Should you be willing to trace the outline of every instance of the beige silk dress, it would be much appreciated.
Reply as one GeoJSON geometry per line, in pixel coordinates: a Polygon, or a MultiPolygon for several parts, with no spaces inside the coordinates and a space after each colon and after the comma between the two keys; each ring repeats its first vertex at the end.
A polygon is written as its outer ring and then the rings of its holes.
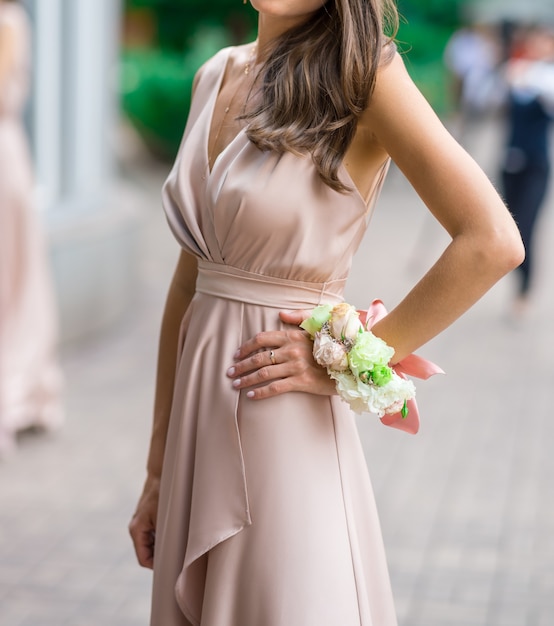
{"type": "MultiPolygon", "coordinates": [[[[345,195],[332,190],[320,180],[310,157],[259,151],[241,130],[208,171],[208,137],[214,106],[230,54],[225,48],[201,69],[183,141],[174,167],[163,189],[164,206],[172,231],[183,248],[200,259],[196,293],[182,323],[173,403],[165,454],[156,532],[152,626],[395,626],[396,619],[377,512],[353,413],[341,399],[294,392],[255,402],[233,389],[226,373],[240,344],[258,332],[285,328],[277,316],[281,309],[311,308],[321,302],[339,303],[354,253],[364,235],[370,211],[387,168],[384,164],[368,204],[355,189],[345,195]]],[[[339,174],[351,185],[345,168],[339,174]]]]}
{"type": "Polygon", "coordinates": [[[29,30],[27,17],[22,7],[14,3],[0,3],[0,34],[5,29],[12,29],[16,43],[13,63],[0,82],[0,455],[13,447],[17,431],[33,426],[55,429],[62,423],[61,392],[61,373],[55,357],[57,338],[57,327],[52,283],[47,265],[47,254],[33,197],[34,185],[31,162],[22,116],[28,90],[29,68],[29,30]]]}

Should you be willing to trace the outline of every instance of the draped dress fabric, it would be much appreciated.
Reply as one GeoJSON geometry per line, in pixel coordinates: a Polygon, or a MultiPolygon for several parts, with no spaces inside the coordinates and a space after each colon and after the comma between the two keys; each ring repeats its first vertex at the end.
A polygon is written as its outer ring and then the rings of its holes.
{"type": "MultiPolygon", "coordinates": [[[[163,200],[170,227],[183,248],[200,259],[195,296],[182,322],[174,395],[164,461],[156,533],[152,626],[395,626],[396,619],[379,522],[366,465],[352,412],[339,398],[294,392],[255,402],[232,388],[226,372],[240,343],[259,332],[287,328],[278,318],[279,309],[310,308],[322,302],[340,302],[354,252],[361,240],[387,168],[384,163],[367,203],[355,188],[342,195],[321,182],[310,157],[259,151],[241,130],[209,170],[207,144],[214,107],[229,57],[227,48],[201,68],[183,141],[174,167],[163,189],[163,200]]],[[[348,185],[353,185],[344,166],[339,174],[348,185]]]]}
{"type": "Polygon", "coordinates": [[[14,60],[10,69],[0,82],[0,455],[13,446],[16,431],[35,425],[50,429],[59,427],[62,420],[61,397],[61,373],[54,356],[57,332],[53,290],[48,270],[46,251],[33,199],[33,180],[30,156],[22,116],[27,93],[29,70],[29,31],[27,18],[23,8],[14,3],[0,3],[0,32],[9,28],[14,34],[14,60]]]}

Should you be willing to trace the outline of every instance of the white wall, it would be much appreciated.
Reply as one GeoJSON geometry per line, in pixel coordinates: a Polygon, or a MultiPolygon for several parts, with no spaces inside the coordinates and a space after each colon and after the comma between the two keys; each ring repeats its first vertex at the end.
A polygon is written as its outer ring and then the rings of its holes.
{"type": "Polygon", "coordinates": [[[36,172],[38,203],[48,232],[52,262],[60,309],[62,337],[66,340],[101,330],[121,317],[133,296],[135,284],[136,249],[139,221],[133,210],[133,202],[118,180],[112,147],[117,125],[118,97],[117,81],[119,33],[121,6],[120,0],[25,0],[33,22],[34,67],[33,92],[30,110],[30,124],[36,172]]]}

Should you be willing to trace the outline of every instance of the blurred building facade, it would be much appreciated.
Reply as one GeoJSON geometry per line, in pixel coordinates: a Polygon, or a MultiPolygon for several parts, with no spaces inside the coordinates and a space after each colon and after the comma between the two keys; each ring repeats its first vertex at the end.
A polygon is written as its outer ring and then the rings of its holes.
{"type": "Polygon", "coordinates": [[[118,67],[121,7],[120,0],[24,0],[33,24],[33,86],[28,119],[36,169],[37,203],[47,231],[60,310],[62,339],[69,340],[103,329],[119,318],[125,311],[135,288],[136,249],[139,221],[129,194],[119,183],[113,145],[117,139],[118,101],[118,67]]]}
{"type": "Polygon", "coordinates": [[[470,0],[467,3],[469,17],[476,20],[485,22],[503,20],[510,20],[516,22],[548,22],[554,25],[554,0],[470,0]]]}

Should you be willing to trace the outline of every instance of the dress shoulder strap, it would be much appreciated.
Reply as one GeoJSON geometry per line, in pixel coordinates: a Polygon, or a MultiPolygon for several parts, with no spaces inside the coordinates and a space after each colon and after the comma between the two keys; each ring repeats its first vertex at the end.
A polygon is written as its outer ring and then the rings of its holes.
{"type": "Polygon", "coordinates": [[[197,72],[194,80],[193,91],[194,97],[199,92],[201,99],[209,95],[209,92],[217,87],[226,68],[228,60],[232,51],[233,47],[228,47],[222,49],[202,65],[197,72]]]}

